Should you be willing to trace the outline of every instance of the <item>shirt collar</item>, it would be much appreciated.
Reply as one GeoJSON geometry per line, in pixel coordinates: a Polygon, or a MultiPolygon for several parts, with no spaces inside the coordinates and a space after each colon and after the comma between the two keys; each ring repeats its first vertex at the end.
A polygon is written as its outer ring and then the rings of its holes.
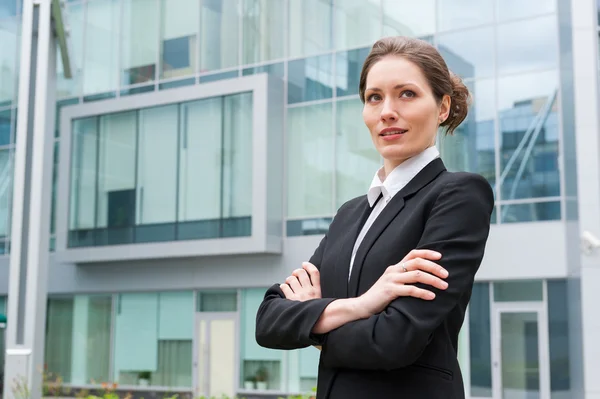
{"type": "Polygon", "coordinates": [[[388,201],[403,188],[426,166],[435,159],[439,157],[439,151],[434,145],[415,156],[405,161],[390,172],[387,178],[384,174],[384,167],[380,168],[375,174],[367,194],[368,201],[371,207],[374,205],[380,195],[383,195],[383,200],[388,201]]]}

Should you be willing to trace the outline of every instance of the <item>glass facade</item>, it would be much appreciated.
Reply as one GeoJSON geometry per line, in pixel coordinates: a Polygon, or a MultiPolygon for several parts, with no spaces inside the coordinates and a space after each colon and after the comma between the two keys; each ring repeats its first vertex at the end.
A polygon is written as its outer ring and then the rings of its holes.
{"type": "Polygon", "coordinates": [[[70,197],[69,247],[75,247],[225,237],[249,236],[251,232],[252,188],[252,93],[227,96],[73,120],[72,128],[72,152],[70,197]]]}

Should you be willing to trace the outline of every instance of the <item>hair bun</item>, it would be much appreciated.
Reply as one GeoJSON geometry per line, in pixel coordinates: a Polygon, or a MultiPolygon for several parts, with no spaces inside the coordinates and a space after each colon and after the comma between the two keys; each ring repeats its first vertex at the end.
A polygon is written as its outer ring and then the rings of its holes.
{"type": "Polygon", "coordinates": [[[448,118],[440,125],[445,127],[448,134],[452,134],[457,127],[465,120],[468,113],[468,109],[471,103],[472,98],[468,88],[467,87],[459,76],[450,71],[449,72],[452,85],[451,106],[448,118]]]}

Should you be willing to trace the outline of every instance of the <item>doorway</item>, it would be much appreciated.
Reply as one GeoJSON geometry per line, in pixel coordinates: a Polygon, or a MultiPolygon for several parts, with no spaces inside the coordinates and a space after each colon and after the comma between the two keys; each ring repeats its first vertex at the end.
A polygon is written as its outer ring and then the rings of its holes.
{"type": "Polygon", "coordinates": [[[545,399],[550,397],[550,380],[547,312],[543,303],[529,302],[507,302],[503,303],[494,303],[492,307],[492,325],[494,341],[492,353],[494,398],[503,399],[545,399]]]}
{"type": "Polygon", "coordinates": [[[194,391],[196,397],[220,397],[225,396],[234,398],[239,374],[237,366],[238,346],[237,331],[238,317],[237,312],[201,312],[196,314],[193,368],[194,376],[194,391]]]}

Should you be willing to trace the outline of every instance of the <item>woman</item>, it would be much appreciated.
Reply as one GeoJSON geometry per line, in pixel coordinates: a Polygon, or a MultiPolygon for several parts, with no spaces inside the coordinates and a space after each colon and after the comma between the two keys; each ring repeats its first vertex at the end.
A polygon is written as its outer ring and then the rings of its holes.
{"type": "Polygon", "coordinates": [[[464,399],[464,388],[457,358],[457,342],[476,273],[483,258],[494,200],[490,185],[479,174],[447,172],[435,146],[436,133],[441,125],[450,135],[467,116],[469,91],[459,78],[450,73],[443,59],[435,48],[424,41],[402,37],[392,37],[377,41],[365,62],[361,74],[359,92],[364,105],[363,117],[376,149],[384,159],[384,166],[376,174],[367,195],[350,200],[341,207],[312,258],[283,283],[269,289],[258,311],[256,337],[259,345],[279,349],[295,349],[312,345],[321,347],[317,393],[317,399],[387,398],[464,399]],[[442,269],[424,258],[437,260],[442,269]]]}

